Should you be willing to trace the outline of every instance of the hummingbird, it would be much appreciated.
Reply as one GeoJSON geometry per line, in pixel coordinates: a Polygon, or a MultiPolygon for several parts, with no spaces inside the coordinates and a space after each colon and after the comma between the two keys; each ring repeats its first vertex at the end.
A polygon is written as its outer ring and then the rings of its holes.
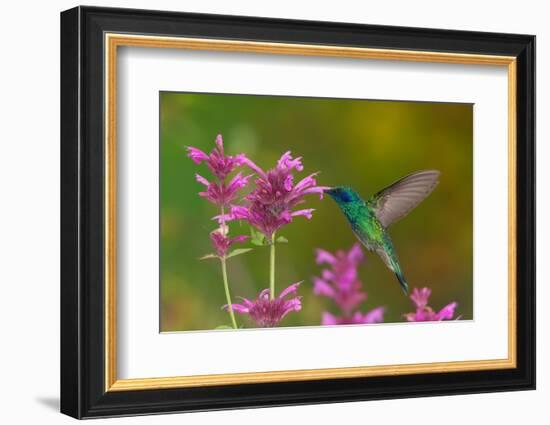
{"type": "Polygon", "coordinates": [[[437,185],[440,172],[436,170],[425,170],[412,173],[400,179],[373,195],[366,201],[355,191],[349,187],[339,186],[325,190],[336,202],[349,222],[353,232],[359,241],[370,251],[376,252],[381,258],[388,268],[394,272],[404,293],[408,294],[408,285],[400,266],[398,258],[387,229],[392,224],[405,216],[431,193],[437,185]]]}

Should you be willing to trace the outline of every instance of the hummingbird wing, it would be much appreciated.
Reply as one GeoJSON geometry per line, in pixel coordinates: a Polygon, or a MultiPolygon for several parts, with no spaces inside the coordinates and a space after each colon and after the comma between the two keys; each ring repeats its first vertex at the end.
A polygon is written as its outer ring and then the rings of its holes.
{"type": "Polygon", "coordinates": [[[374,195],[367,201],[367,205],[373,210],[380,223],[386,228],[398,220],[406,215],[430,194],[437,185],[440,172],[436,170],[427,170],[413,173],[406,176],[397,181],[374,195]]]}

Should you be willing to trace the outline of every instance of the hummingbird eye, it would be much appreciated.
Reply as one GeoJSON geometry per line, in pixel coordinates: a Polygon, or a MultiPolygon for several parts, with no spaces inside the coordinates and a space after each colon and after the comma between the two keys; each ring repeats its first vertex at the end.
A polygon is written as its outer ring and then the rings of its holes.
{"type": "Polygon", "coordinates": [[[346,191],[339,191],[339,198],[344,202],[351,202],[352,200],[351,194],[346,191]]]}

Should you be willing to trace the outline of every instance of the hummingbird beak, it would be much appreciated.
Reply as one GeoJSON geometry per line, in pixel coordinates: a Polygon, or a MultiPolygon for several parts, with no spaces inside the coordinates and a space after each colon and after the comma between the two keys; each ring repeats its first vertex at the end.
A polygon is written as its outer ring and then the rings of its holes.
{"type": "Polygon", "coordinates": [[[327,188],[329,189],[325,189],[324,192],[325,193],[331,196],[333,196],[336,191],[336,188],[327,188]]]}

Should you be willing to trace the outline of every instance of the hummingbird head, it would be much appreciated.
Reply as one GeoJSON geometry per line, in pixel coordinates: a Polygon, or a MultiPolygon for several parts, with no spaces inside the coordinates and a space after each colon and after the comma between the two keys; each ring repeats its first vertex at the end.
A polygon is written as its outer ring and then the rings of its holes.
{"type": "Polygon", "coordinates": [[[362,200],[360,196],[352,189],[348,187],[338,186],[324,191],[333,198],[340,206],[344,206],[347,204],[357,202],[362,200]]]}

